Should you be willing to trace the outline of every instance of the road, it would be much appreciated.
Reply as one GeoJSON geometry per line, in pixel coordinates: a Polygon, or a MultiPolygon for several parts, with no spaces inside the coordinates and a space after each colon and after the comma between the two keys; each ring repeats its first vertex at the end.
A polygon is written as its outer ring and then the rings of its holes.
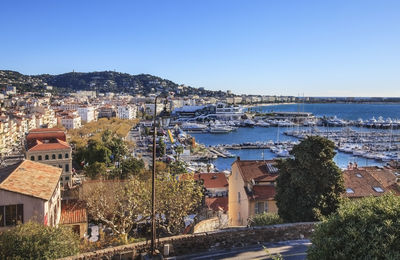
{"type": "Polygon", "coordinates": [[[287,241],[272,243],[266,243],[258,245],[254,245],[243,248],[236,248],[228,250],[220,251],[216,251],[182,256],[165,258],[170,260],[187,259],[197,260],[210,259],[216,260],[217,259],[245,260],[249,259],[273,259],[270,257],[279,254],[286,260],[301,260],[306,259],[306,253],[307,249],[311,244],[309,240],[293,240],[291,241],[287,241]]]}

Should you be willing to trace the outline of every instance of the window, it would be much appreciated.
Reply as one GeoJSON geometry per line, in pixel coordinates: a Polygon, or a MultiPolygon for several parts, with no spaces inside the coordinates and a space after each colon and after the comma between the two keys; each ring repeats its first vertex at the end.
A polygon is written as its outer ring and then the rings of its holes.
{"type": "Polygon", "coordinates": [[[353,194],[354,192],[354,190],[350,188],[346,188],[346,193],[353,194]]]}
{"type": "Polygon", "coordinates": [[[39,162],[40,161],[42,160],[42,156],[40,154],[38,157],[39,162]]]}
{"type": "Polygon", "coordinates": [[[69,181],[70,177],[68,175],[66,178],[65,176],[65,181],[69,181]]]}
{"type": "Polygon", "coordinates": [[[69,164],[66,164],[65,167],[65,171],[68,172],[69,172],[69,164]]]}
{"type": "Polygon", "coordinates": [[[56,155],[54,154],[52,154],[52,159],[55,160],[56,159],[56,155]]]}
{"type": "Polygon", "coordinates": [[[49,160],[49,155],[45,155],[45,160],[49,160]]]}
{"type": "Polygon", "coordinates": [[[18,223],[23,223],[23,204],[18,204],[16,205],[10,205],[0,206],[0,227],[9,226],[14,226],[18,223]]]}
{"type": "Polygon", "coordinates": [[[67,152],[65,155],[65,158],[69,158],[69,154],[67,152]]]}
{"type": "Polygon", "coordinates": [[[385,191],[380,187],[374,186],[376,187],[373,187],[374,190],[379,193],[383,193],[385,191]]]}
{"type": "Polygon", "coordinates": [[[36,157],[32,156],[31,155],[30,160],[34,161],[36,159],[34,158],[36,157]]]}
{"type": "Polygon", "coordinates": [[[265,201],[261,202],[256,202],[255,205],[255,214],[260,214],[268,211],[268,203],[267,201],[263,202],[265,201]]]}
{"type": "Polygon", "coordinates": [[[240,203],[241,199],[240,192],[238,192],[238,203],[240,203]]]}
{"type": "Polygon", "coordinates": [[[62,154],[59,154],[58,157],[58,159],[62,159],[62,154]]]}

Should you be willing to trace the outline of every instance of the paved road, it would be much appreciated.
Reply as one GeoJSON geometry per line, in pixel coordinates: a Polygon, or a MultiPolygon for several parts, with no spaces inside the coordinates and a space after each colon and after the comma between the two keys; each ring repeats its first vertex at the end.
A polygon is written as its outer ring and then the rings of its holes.
{"type": "Polygon", "coordinates": [[[293,240],[291,241],[287,241],[272,243],[265,243],[261,245],[255,245],[243,248],[232,249],[223,251],[217,251],[197,254],[175,257],[166,258],[171,260],[186,259],[198,260],[209,259],[233,259],[237,260],[258,259],[273,259],[270,257],[279,253],[286,260],[302,260],[306,259],[306,250],[311,244],[309,240],[293,240]],[[265,251],[268,249],[269,254],[265,251]],[[263,247],[264,244],[266,250],[263,247]]]}

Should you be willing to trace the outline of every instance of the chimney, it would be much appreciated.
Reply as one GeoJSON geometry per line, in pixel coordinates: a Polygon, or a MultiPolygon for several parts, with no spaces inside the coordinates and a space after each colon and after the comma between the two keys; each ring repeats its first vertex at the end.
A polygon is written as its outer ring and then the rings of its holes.
{"type": "Polygon", "coordinates": [[[240,156],[237,156],[237,161],[240,161],[240,156]]]}

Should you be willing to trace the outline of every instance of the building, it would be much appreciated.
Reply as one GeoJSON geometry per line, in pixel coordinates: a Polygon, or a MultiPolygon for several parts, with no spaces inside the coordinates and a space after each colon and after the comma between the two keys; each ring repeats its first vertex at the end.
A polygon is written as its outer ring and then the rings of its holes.
{"type": "Polygon", "coordinates": [[[57,167],[58,167],[63,169],[60,181],[61,187],[63,187],[67,185],[72,186],[72,150],[70,146],[66,141],[66,136],[63,130],[56,128],[41,128],[39,129],[34,129],[29,132],[26,138],[26,151],[25,155],[27,160],[36,161],[57,167]]]}
{"type": "Polygon", "coordinates": [[[72,129],[77,129],[81,127],[81,117],[78,115],[70,114],[61,117],[61,125],[65,127],[67,130],[72,129]]]}
{"type": "Polygon", "coordinates": [[[78,113],[81,118],[81,120],[88,123],[89,122],[93,121],[97,118],[95,114],[95,110],[94,107],[84,105],[86,106],[79,106],[77,109],[78,113]]]}
{"type": "Polygon", "coordinates": [[[63,200],[62,203],[61,216],[60,225],[71,227],[74,232],[80,236],[80,238],[83,238],[88,228],[88,224],[87,211],[85,205],[83,201],[75,200],[63,200]]]}
{"type": "Polygon", "coordinates": [[[277,206],[274,198],[276,193],[275,186],[275,182],[278,175],[278,169],[274,166],[276,162],[269,160],[270,161],[241,160],[238,158],[232,165],[232,172],[229,178],[229,205],[229,222],[231,226],[240,226],[247,225],[249,217],[259,213],[268,212],[277,213],[277,206]]]}
{"type": "Polygon", "coordinates": [[[16,164],[0,169],[0,231],[16,225],[19,222],[24,223],[30,220],[36,221],[45,225],[51,226],[55,226],[59,224],[61,213],[60,176],[62,171],[60,168],[28,160],[24,160],[16,164]]]}
{"type": "Polygon", "coordinates": [[[379,167],[375,166],[365,167],[355,167],[351,166],[343,172],[345,191],[345,196],[351,199],[355,199],[370,196],[380,196],[386,193],[392,192],[400,196],[400,190],[397,184],[398,174],[393,168],[389,167],[379,167]]]}
{"type": "Polygon", "coordinates": [[[132,105],[120,105],[122,106],[118,106],[117,111],[117,117],[121,119],[132,119],[136,118],[137,111],[137,107],[132,105]]]}
{"type": "Polygon", "coordinates": [[[202,184],[205,190],[205,205],[209,209],[215,212],[222,210],[224,212],[228,212],[228,181],[225,174],[222,172],[218,173],[198,173],[194,174],[194,178],[202,184]]]}

